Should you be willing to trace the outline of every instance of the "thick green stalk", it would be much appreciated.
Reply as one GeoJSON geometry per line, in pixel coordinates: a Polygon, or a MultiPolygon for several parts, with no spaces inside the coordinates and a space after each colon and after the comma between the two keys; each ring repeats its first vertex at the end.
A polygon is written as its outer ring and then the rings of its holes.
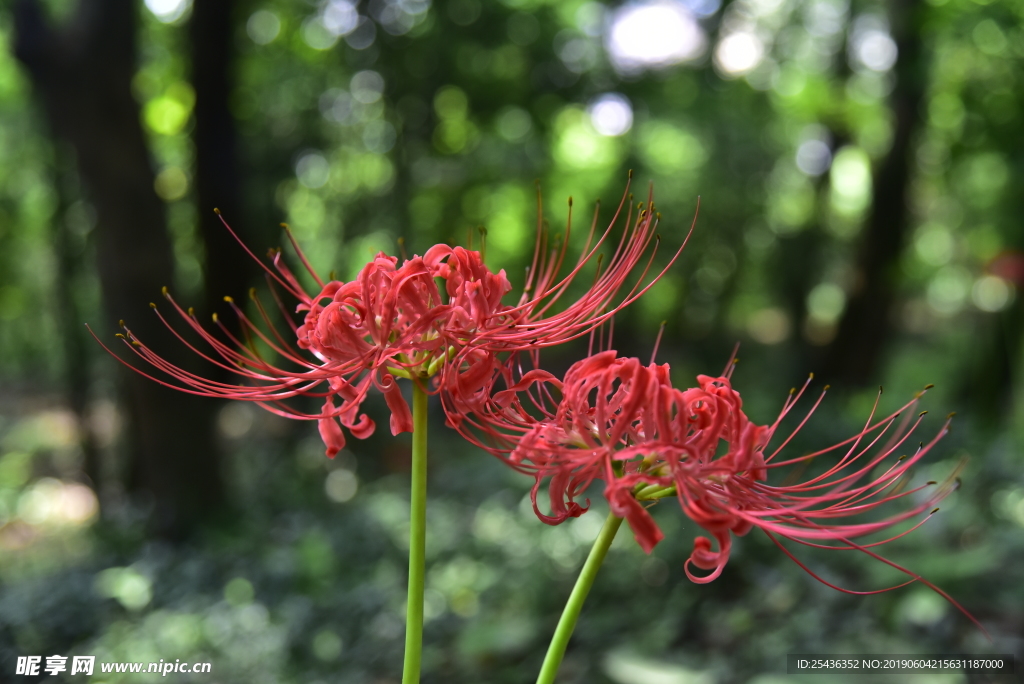
{"type": "Polygon", "coordinates": [[[410,533],[405,655],[402,684],[418,684],[420,677],[422,650],[424,586],[426,519],[427,439],[427,395],[418,382],[413,381],[413,434],[410,512],[410,533]]]}
{"type": "Polygon", "coordinates": [[[607,518],[589,554],[561,616],[552,639],[537,680],[537,684],[553,684],[570,639],[586,598],[623,519],[610,513],[607,518]]]}

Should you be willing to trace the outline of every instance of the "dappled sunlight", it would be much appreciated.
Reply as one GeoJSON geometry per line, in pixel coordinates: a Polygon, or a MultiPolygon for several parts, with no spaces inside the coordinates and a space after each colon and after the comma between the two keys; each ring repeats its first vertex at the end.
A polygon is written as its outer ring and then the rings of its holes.
{"type": "Polygon", "coordinates": [[[192,0],[145,0],[145,4],[147,8],[156,18],[165,23],[172,23],[183,17],[184,14],[191,8],[192,0]]]}
{"type": "Polygon", "coordinates": [[[621,71],[627,73],[646,68],[660,68],[697,59],[703,54],[708,40],[687,3],[671,0],[646,0],[625,4],[612,15],[606,38],[606,47],[614,65],[621,71]]]}
{"type": "Polygon", "coordinates": [[[13,422],[0,417],[0,549],[0,577],[7,579],[23,578],[57,570],[71,563],[87,558],[95,546],[89,530],[98,520],[99,501],[93,488],[71,478],[78,473],[81,455],[78,450],[82,428],[72,412],[62,409],[44,409],[19,416],[13,422]]]}
{"type": "Polygon", "coordinates": [[[44,478],[37,481],[20,496],[17,509],[17,517],[31,525],[43,527],[80,526],[92,520],[98,512],[98,502],[94,493],[89,487],[76,483],[67,483],[51,478],[44,478]]]}

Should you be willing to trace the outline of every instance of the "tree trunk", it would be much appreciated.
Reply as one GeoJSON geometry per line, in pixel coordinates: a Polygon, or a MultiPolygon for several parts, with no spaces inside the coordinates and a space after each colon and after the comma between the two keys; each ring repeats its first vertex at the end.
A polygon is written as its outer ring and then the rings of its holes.
{"type": "Polygon", "coordinates": [[[857,262],[858,286],[850,298],[835,339],[824,354],[823,379],[843,387],[874,384],[885,348],[893,329],[891,312],[899,279],[899,261],[910,223],[908,200],[913,156],[912,142],[919,121],[926,83],[927,61],[921,38],[922,8],[915,0],[903,0],[890,5],[890,18],[898,51],[895,73],[896,83],[890,100],[895,120],[892,147],[875,174],[873,181],[873,201],[857,262]]]}
{"type": "MultiPolygon", "coordinates": [[[[178,365],[191,365],[183,347],[175,342],[149,309],[148,302],[159,300],[160,288],[173,280],[173,255],[165,219],[165,207],[153,190],[154,174],[140,122],[140,110],[130,91],[135,69],[136,0],[81,0],[67,27],[51,29],[37,0],[22,0],[15,6],[16,54],[26,66],[55,136],[67,141],[74,150],[79,173],[97,213],[97,259],[107,323],[97,332],[103,339],[112,339],[113,322],[123,317],[134,334],[178,365]]],[[[139,500],[152,502],[154,529],[165,535],[177,536],[223,503],[223,483],[213,437],[213,404],[166,388],[122,367],[118,380],[127,419],[128,489],[139,500]]],[[[143,365],[125,350],[121,356],[143,365]]]]}
{"type": "MultiPolygon", "coordinates": [[[[216,206],[240,237],[248,235],[241,207],[237,129],[229,105],[232,82],[234,33],[233,16],[237,6],[233,0],[195,0],[190,21],[192,83],[196,93],[194,143],[196,151],[195,186],[200,231],[205,248],[204,273],[206,288],[206,307],[210,312],[221,308],[226,295],[244,301],[248,289],[258,277],[261,270],[230,235],[213,211],[216,206]]],[[[256,254],[261,254],[261,246],[249,241],[256,254]]]]}
{"type": "Polygon", "coordinates": [[[95,354],[94,343],[87,333],[76,294],[81,278],[81,251],[85,246],[78,243],[68,224],[68,211],[73,197],[78,194],[75,188],[77,177],[64,145],[55,144],[53,183],[57,190],[58,208],[51,226],[52,247],[57,269],[53,285],[58,334],[60,338],[63,355],[62,375],[64,380],[69,406],[79,422],[79,443],[83,456],[82,470],[89,484],[99,492],[103,490],[100,450],[88,420],[88,403],[90,391],[90,361],[95,354]]]}

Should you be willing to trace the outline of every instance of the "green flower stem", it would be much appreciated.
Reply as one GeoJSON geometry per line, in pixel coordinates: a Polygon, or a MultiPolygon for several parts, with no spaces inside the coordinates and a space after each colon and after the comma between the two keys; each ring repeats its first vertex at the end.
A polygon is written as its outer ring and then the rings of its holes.
{"type": "Polygon", "coordinates": [[[418,381],[413,381],[413,433],[410,520],[409,564],[405,654],[402,684],[418,684],[420,677],[422,650],[425,555],[426,520],[427,438],[427,394],[418,381]]]}
{"type": "Polygon", "coordinates": [[[610,513],[605,522],[589,554],[561,616],[550,644],[537,680],[537,684],[553,684],[567,647],[586,598],[623,519],[610,513]]]}
{"type": "Polygon", "coordinates": [[[638,487],[634,492],[634,496],[639,501],[656,500],[676,495],[676,486],[672,485],[665,487],[658,485],[651,485],[646,487],[638,487]]]}

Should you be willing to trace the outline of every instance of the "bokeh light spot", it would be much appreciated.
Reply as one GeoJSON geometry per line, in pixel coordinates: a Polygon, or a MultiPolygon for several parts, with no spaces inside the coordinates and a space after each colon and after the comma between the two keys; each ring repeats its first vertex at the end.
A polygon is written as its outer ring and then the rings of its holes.
{"type": "Polygon", "coordinates": [[[707,41],[704,32],[685,3],[663,0],[630,3],[617,10],[612,17],[610,29],[606,37],[606,47],[614,66],[620,71],[629,72],[647,68],[656,68],[693,60],[703,55],[707,41]]]}
{"type": "Polygon", "coordinates": [[[873,71],[880,72],[885,72],[893,67],[898,56],[897,44],[888,33],[877,29],[868,29],[858,34],[854,40],[853,49],[857,59],[862,65],[873,71]]]}
{"type": "Polygon", "coordinates": [[[846,304],[846,295],[842,288],[833,283],[820,283],[809,294],[807,300],[808,313],[819,322],[827,324],[836,322],[842,314],[846,304]]]}
{"type": "Polygon", "coordinates": [[[832,164],[830,177],[832,207],[842,216],[856,216],[866,208],[870,202],[872,177],[869,157],[863,149],[848,145],[837,152],[832,164]]]}
{"type": "Polygon", "coordinates": [[[1011,285],[1001,278],[994,275],[986,275],[976,280],[972,288],[972,300],[979,310],[990,312],[997,312],[1006,308],[1011,302],[1014,294],[1011,285]]]}
{"type": "Polygon", "coordinates": [[[782,308],[770,307],[755,312],[748,318],[747,331],[753,339],[761,344],[770,345],[781,343],[789,337],[791,330],[791,323],[789,315],[782,308]]]}
{"type": "Polygon", "coordinates": [[[385,86],[384,78],[377,72],[370,70],[365,70],[357,73],[353,76],[350,82],[350,89],[352,97],[359,102],[363,104],[370,104],[380,100],[385,86]]]}
{"type": "Polygon", "coordinates": [[[191,0],[145,0],[145,4],[148,10],[160,21],[164,23],[172,23],[181,18],[184,14],[191,6],[191,0]]]}
{"type": "Polygon", "coordinates": [[[274,41],[280,33],[281,28],[281,24],[280,20],[276,14],[267,10],[258,10],[251,15],[246,24],[246,29],[249,36],[257,45],[266,45],[274,41]]]}
{"type": "Polygon", "coordinates": [[[588,107],[591,123],[596,131],[602,135],[609,136],[620,136],[630,130],[633,120],[633,111],[629,100],[623,95],[616,93],[606,93],[594,99],[588,107]]]}
{"type": "Polygon", "coordinates": [[[358,478],[354,473],[344,468],[342,468],[331,471],[328,475],[325,481],[325,491],[329,499],[338,503],[343,503],[352,499],[358,491],[358,478]]]}
{"type": "Polygon", "coordinates": [[[325,29],[334,36],[346,36],[356,29],[359,24],[360,17],[353,2],[349,0],[330,0],[323,9],[322,22],[325,29]]]}
{"type": "Polygon", "coordinates": [[[225,585],[224,592],[225,601],[235,606],[243,606],[252,603],[255,596],[255,591],[251,582],[243,577],[236,577],[231,580],[225,585]]]}
{"type": "Polygon", "coordinates": [[[300,157],[295,168],[296,176],[301,184],[308,188],[315,189],[323,187],[328,181],[330,174],[330,165],[324,156],[318,152],[307,152],[300,157]]]}
{"type": "Polygon", "coordinates": [[[115,599],[130,611],[138,611],[148,605],[152,598],[152,583],[149,578],[130,567],[115,567],[104,570],[96,576],[95,587],[98,594],[103,597],[115,599]]]}
{"type": "Polygon", "coordinates": [[[169,166],[161,170],[156,176],[154,182],[154,189],[159,197],[165,201],[174,201],[184,197],[188,189],[189,182],[187,176],[183,170],[176,166],[169,166]]]}
{"type": "Polygon", "coordinates": [[[312,649],[316,659],[326,662],[337,660],[341,653],[343,644],[341,639],[333,630],[327,629],[322,629],[314,637],[312,645],[312,649]]]}
{"type": "Polygon", "coordinates": [[[526,137],[532,129],[532,118],[526,110],[518,107],[511,106],[504,109],[498,114],[496,121],[496,130],[501,137],[510,142],[516,142],[526,137]]]}
{"type": "Polygon", "coordinates": [[[917,232],[914,239],[914,246],[916,254],[924,263],[934,266],[942,266],[948,263],[953,257],[955,245],[951,231],[945,226],[937,223],[925,223],[917,232]]]}
{"type": "Polygon", "coordinates": [[[765,48],[760,38],[752,32],[744,31],[738,31],[724,37],[719,43],[715,51],[715,64],[725,76],[738,76],[750,72],[760,64],[764,56],[765,48]]]}
{"type": "Polygon", "coordinates": [[[338,36],[329,31],[324,25],[320,17],[310,17],[302,23],[301,34],[304,41],[309,47],[315,50],[322,51],[332,48],[338,42],[338,36]]]}
{"type": "Polygon", "coordinates": [[[824,142],[817,139],[810,139],[801,143],[796,152],[796,165],[804,173],[811,176],[818,176],[827,171],[831,163],[832,157],[830,147],[824,142]]]}
{"type": "Polygon", "coordinates": [[[969,273],[964,268],[957,266],[947,266],[938,272],[928,285],[927,292],[927,302],[934,311],[943,316],[951,316],[957,313],[962,309],[971,290],[972,279],[969,273]]]}

